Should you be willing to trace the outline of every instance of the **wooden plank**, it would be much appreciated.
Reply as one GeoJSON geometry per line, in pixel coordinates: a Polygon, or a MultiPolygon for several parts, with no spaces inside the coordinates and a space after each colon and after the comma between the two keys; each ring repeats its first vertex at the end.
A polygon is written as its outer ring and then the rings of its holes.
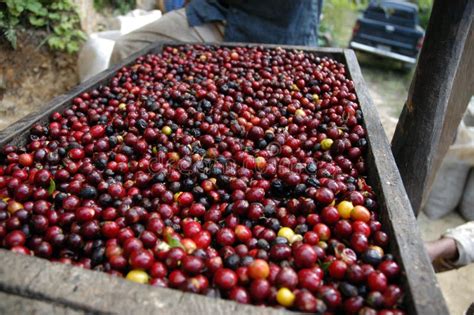
{"type": "Polygon", "coordinates": [[[455,136],[457,128],[474,91],[474,42],[473,31],[474,1],[467,0],[453,1],[447,1],[435,0],[425,40],[411,86],[410,91],[395,132],[392,142],[392,150],[403,180],[414,211],[417,215],[425,203],[436,174],[447,151],[455,136]]]}
{"type": "MultiPolygon", "coordinates": [[[[424,251],[423,245],[417,231],[415,218],[411,213],[410,205],[394,162],[378,116],[368,94],[355,56],[352,51],[332,48],[324,49],[310,49],[298,46],[264,45],[271,48],[280,47],[287,49],[298,49],[312,52],[321,56],[328,56],[346,64],[354,83],[360,101],[368,132],[369,148],[368,165],[370,172],[370,181],[378,194],[381,205],[381,218],[384,223],[384,228],[392,240],[392,249],[407,278],[402,281],[407,295],[406,304],[410,313],[429,314],[433,312],[442,314],[446,308],[436,283],[433,271],[424,251]],[[427,297],[435,298],[437,302],[427,301],[427,297]]],[[[158,308],[163,311],[177,307],[190,312],[199,313],[234,311],[235,303],[223,300],[210,300],[201,296],[184,293],[173,290],[152,288],[128,282],[121,279],[112,278],[106,274],[92,272],[84,270],[50,263],[36,258],[16,256],[12,258],[13,253],[3,251],[0,260],[0,289],[27,296],[40,296],[45,299],[62,302],[87,311],[104,311],[117,301],[123,301],[112,307],[143,307],[139,310],[146,312],[154,309],[154,305],[148,309],[149,300],[165,301],[165,306],[158,308]],[[21,265],[26,273],[20,278],[3,278],[1,267],[21,265]],[[42,272],[26,264],[25,259],[34,259],[48,272],[40,277],[35,273],[42,272]],[[122,295],[131,292],[134,296],[139,286],[141,294],[146,294],[145,300],[134,300],[122,295]],[[91,301],[93,293],[99,294],[99,301],[91,301]],[[61,286],[50,288],[51,283],[65,283],[61,286]],[[4,257],[16,261],[5,264],[4,257]],[[111,287],[118,287],[124,289],[114,289],[115,293],[109,292],[111,287]],[[157,296],[145,292],[158,290],[157,296]],[[178,306],[172,303],[167,301],[181,301],[178,306]],[[86,290],[90,286],[99,288],[86,290]],[[48,271],[51,267],[55,276],[48,271]],[[216,302],[218,309],[213,308],[216,302]],[[73,294],[69,294],[72,286],[73,294]],[[118,285],[114,280],[120,280],[118,285]],[[81,293],[76,295],[78,289],[81,293]]],[[[0,146],[7,143],[20,144],[24,143],[30,125],[36,122],[46,122],[51,112],[67,108],[74,97],[101,84],[105,84],[121,66],[131,63],[139,56],[151,52],[159,52],[164,45],[179,45],[175,43],[158,43],[150,46],[124,61],[121,65],[105,71],[66,94],[49,103],[44,111],[32,115],[0,133],[0,146]]],[[[262,308],[246,306],[245,310],[262,313],[262,308]]],[[[221,46],[232,47],[242,45],[225,43],[221,46]]],[[[256,44],[243,44],[247,46],[261,46],[256,44]]]]}
{"type": "Polygon", "coordinates": [[[8,315],[21,314],[25,314],[48,315],[52,314],[57,315],[83,315],[87,313],[77,310],[54,303],[50,303],[38,300],[23,297],[2,292],[0,292],[0,314],[8,315]]]}
{"type": "Polygon", "coordinates": [[[389,234],[391,241],[390,246],[391,252],[397,259],[404,271],[404,276],[402,282],[405,292],[409,292],[405,301],[407,307],[410,314],[449,314],[446,305],[438,284],[431,264],[426,253],[416,221],[393,156],[377,111],[370,97],[353,50],[346,50],[345,55],[350,75],[354,83],[356,91],[363,114],[369,145],[367,160],[369,173],[369,182],[376,192],[381,210],[380,217],[383,224],[383,229],[389,234]]]}
{"type": "Polygon", "coordinates": [[[273,315],[294,314],[296,313],[274,308],[246,305],[222,299],[211,298],[195,294],[187,293],[172,289],[160,288],[135,283],[101,272],[88,270],[68,265],[50,262],[41,258],[19,255],[6,250],[0,249],[0,291],[15,295],[62,305],[82,312],[105,314],[115,313],[126,314],[160,314],[164,315],[189,314],[222,314],[273,315]]]}

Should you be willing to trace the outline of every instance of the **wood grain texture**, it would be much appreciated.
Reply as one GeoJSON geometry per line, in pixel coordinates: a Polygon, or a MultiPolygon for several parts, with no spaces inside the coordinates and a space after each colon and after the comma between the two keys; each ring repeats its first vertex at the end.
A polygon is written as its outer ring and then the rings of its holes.
{"type": "Polygon", "coordinates": [[[92,271],[64,264],[54,263],[35,257],[18,255],[12,252],[0,249],[0,291],[19,296],[60,305],[78,311],[99,314],[162,314],[166,315],[187,314],[250,314],[271,315],[294,314],[273,308],[266,308],[240,304],[222,299],[216,299],[170,289],[160,288],[134,283],[102,272],[92,271]]]}
{"type": "Polygon", "coordinates": [[[83,315],[87,313],[64,306],[55,303],[51,303],[28,298],[23,297],[16,295],[8,294],[0,291],[0,314],[9,315],[24,314],[47,315],[83,315]]]}
{"type": "MultiPolygon", "coordinates": [[[[240,305],[220,299],[213,299],[174,290],[154,288],[149,286],[139,285],[98,272],[94,272],[65,265],[54,264],[38,258],[19,256],[10,252],[0,250],[0,290],[11,293],[57,303],[88,312],[116,312],[127,313],[129,309],[146,313],[157,312],[165,314],[177,313],[210,314],[214,313],[225,314],[235,313],[263,314],[284,313],[274,309],[240,305]]],[[[404,273],[402,283],[406,293],[406,307],[410,314],[447,314],[447,310],[436,282],[435,276],[424,250],[413,213],[376,110],[372,103],[353,51],[334,48],[316,49],[294,46],[265,45],[266,47],[305,50],[321,56],[328,56],[346,64],[349,74],[354,82],[368,132],[369,152],[368,159],[369,179],[378,195],[384,228],[391,238],[391,248],[404,273]]],[[[74,97],[101,84],[106,84],[120,67],[134,61],[136,57],[151,52],[159,52],[164,45],[179,45],[176,43],[155,43],[124,61],[121,65],[105,71],[85,82],[66,94],[57,98],[46,105],[44,110],[28,116],[0,133],[0,146],[10,143],[17,144],[25,143],[29,127],[36,122],[46,122],[50,113],[67,108],[74,97]]],[[[251,46],[256,45],[220,43],[229,47],[242,45],[251,46]]]]}
{"type": "Polygon", "coordinates": [[[363,114],[368,137],[369,149],[367,159],[369,174],[369,182],[377,194],[381,210],[380,216],[384,229],[391,238],[390,250],[401,264],[404,271],[402,283],[406,292],[410,292],[405,301],[410,314],[449,314],[445,302],[435,277],[433,269],[425,250],[413,211],[406,193],[386,136],[377,111],[370,97],[355,56],[352,50],[347,50],[345,54],[349,71],[352,78],[363,114]]]}
{"type": "Polygon", "coordinates": [[[474,91],[474,43],[473,32],[474,0],[450,1],[435,0],[425,40],[407,99],[397,126],[392,142],[392,150],[414,211],[418,215],[426,200],[437,171],[450,145],[453,141],[459,124],[474,91]]]}

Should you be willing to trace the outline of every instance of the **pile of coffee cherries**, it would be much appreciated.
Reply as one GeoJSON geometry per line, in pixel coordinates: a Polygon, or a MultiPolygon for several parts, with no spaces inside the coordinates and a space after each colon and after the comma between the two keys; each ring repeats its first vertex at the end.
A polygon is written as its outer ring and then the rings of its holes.
{"type": "Polygon", "coordinates": [[[366,132],[353,83],[347,76],[345,66],[333,59],[301,51],[255,47],[221,47],[202,45],[166,46],[162,53],[139,57],[133,65],[120,69],[109,83],[75,97],[69,109],[51,114],[49,123],[33,125],[24,146],[8,145],[2,148],[0,159],[0,245],[15,252],[109,273],[137,282],[258,305],[266,305],[313,313],[382,314],[403,314],[400,266],[387,251],[389,239],[378,220],[379,210],[374,193],[366,181],[366,132]]]}

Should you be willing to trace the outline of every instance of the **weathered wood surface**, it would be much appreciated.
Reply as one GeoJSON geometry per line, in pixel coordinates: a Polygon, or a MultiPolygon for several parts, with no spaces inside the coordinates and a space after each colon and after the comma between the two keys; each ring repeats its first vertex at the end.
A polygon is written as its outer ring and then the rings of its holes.
{"type": "MultiPolygon", "coordinates": [[[[0,251],[0,291],[57,303],[85,312],[146,313],[180,314],[186,312],[198,314],[227,313],[271,314],[284,312],[273,309],[240,305],[220,299],[213,299],[169,289],[154,288],[149,286],[139,285],[102,273],[79,269],[71,266],[55,264],[37,258],[19,256],[7,251],[0,251]]],[[[346,64],[359,98],[368,132],[369,149],[368,166],[370,171],[369,180],[378,194],[384,226],[392,241],[392,250],[404,273],[402,284],[406,293],[406,307],[410,314],[447,314],[447,310],[435,278],[433,270],[425,252],[408,199],[375,108],[371,101],[353,51],[334,48],[318,49],[310,49],[294,46],[282,46],[288,49],[299,49],[313,52],[321,56],[328,56],[346,64]]],[[[0,133],[0,146],[7,143],[24,144],[29,128],[34,122],[46,122],[52,112],[65,109],[76,95],[107,82],[120,67],[120,65],[103,72],[80,85],[68,93],[55,99],[38,112],[30,115],[0,133]]],[[[141,51],[124,61],[122,65],[130,64],[137,56],[152,52],[159,52],[165,43],[157,43],[141,51]]],[[[226,46],[235,46],[240,44],[224,44],[226,46]]],[[[272,45],[264,45],[268,47],[280,47],[272,45]]]]}
{"type": "Polygon", "coordinates": [[[411,314],[449,314],[443,298],[432,267],[425,250],[413,211],[406,193],[386,136],[377,111],[372,101],[357,63],[356,57],[353,51],[346,51],[345,55],[350,74],[354,82],[358,97],[364,116],[364,120],[367,131],[369,146],[367,159],[370,183],[376,191],[381,210],[380,216],[384,228],[391,237],[391,249],[393,254],[402,265],[404,272],[403,284],[406,291],[411,293],[407,296],[406,302],[411,314]]]}
{"type": "Polygon", "coordinates": [[[172,315],[181,314],[233,314],[237,313],[278,315],[286,312],[273,308],[259,308],[248,305],[244,305],[221,299],[211,298],[170,289],[160,288],[138,284],[100,272],[92,271],[68,265],[50,262],[41,258],[20,255],[1,249],[0,254],[0,291],[45,302],[53,303],[77,311],[104,314],[168,314],[172,315]]]}
{"type": "Polygon", "coordinates": [[[21,315],[25,314],[48,315],[54,314],[55,315],[82,315],[87,313],[81,311],[75,310],[66,306],[61,305],[57,304],[23,297],[16,295],[0,292],[0,314],[7,315],[21,315]]]}
{"type": "Polygon", "coordinates": [[[436,174],[446,153],[456,134],[457,129],[471,97],[474,92],[474,40],[473,29],[474,1],[470,0],[449,1],[435,0],[424,44],[419,59],[408,97],[399,120],[392,142],[392,150],[414,211],[417,215],[425,203],[436,174]]]}

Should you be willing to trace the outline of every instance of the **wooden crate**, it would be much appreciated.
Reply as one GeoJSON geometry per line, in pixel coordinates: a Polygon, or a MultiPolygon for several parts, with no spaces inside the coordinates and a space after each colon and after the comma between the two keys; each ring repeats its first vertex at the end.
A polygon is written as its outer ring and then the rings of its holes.
{"type": "MultiPolygon", "coordinates": [[[[8,313],[15,310],[19,313],[26,313],[34,309],[44,313],[56,312],[61,313],[137,313],[183,314],[187,313],[204,314],[224,314],[231,313],[266,314],[289,313],[281,310],[243,305],[221,299],[214,299],[170,289],[158,288],[137,284],[99,272],[87,270],[72,266],[52,263],[39,258],[22,256],[0,249],[0,292],[1,301],[0,313],[8,313]]],[[[381,210],[381,221],[391,240],[391,251],[403,270],[401,283],[405,292],[405,305],[409,314],[449,314],[422,242],[416,221],[377,112],[370,97],[354,52],[346,49],[264,45],[266,47],[304,50],[322,57],[327,56],[347,65],[348,76],[353,80],[364,118],[369,147],[367,159],[369,174],[369,182],[377,194],[381,210]]],[[[122,63],[103,72],[76,87],[69,92],[54,99],[36,112],[32,113],[0,132],[0,146],[7,144],[21,145],[25,143],[30,126],[36,122],[45,123],[52,112],[64,110],[69,107],[73,98],[102,84],[106,84],[122,66],[132,63],[139,56],[149,53],[159,53],[164,46],[181,45],[176,43],[156,43],[132,55],[122,63]]],[[[223,43],[218,45],[230,47],[249,44],[223,43]]]]}

